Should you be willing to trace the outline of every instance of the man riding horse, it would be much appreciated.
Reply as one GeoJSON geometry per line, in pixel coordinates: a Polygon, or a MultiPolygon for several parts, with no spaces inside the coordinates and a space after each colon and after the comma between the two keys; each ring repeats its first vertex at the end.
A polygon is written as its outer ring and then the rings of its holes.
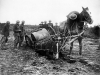
{"type": "MultiPolygon", "coordinates": [[[[91,18],[90,13],[88,7],[84,8],[83,6],[82,9],[83,9],[81,13],[77,12],[78,11],[73,11],[68,14],[67,17],[67,21],[64,22],[66,23],[63,23],[60,25],[64,27],[60,29],[63,29],[63,36],[70,36],[76,34],[78,35],[80,33],[84,30],[84,23],[87,23],[92,24],[93,22],[91,18]]],[[[79,53],[81,56],[82,52],[82,38],[81,35],[78,39],[79,45],[79,50],[80,48],[79,53]]],[[[73,46],[73,42],[69,45],[72,45],[70,46],[70,50],[69,54],[71,54],[73,46]]],[[[72,39],[72,38],[71,37],[71,39],[72,39]]]]}

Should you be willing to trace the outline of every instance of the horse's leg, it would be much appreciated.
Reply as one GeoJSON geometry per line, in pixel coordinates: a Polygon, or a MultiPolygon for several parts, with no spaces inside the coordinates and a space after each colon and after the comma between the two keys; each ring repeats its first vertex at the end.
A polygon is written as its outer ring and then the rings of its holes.
{"type": "Polygon", "coordinates": [[[80,37],[78,38],[79,46],[79,54],[82,55],[82,37],[80,37]]]}
{"type": "Polygon", "coordinates": [[[70,45],[70,49],[69,56],[72,52],[73,46],[73,41],[70,45]]]}

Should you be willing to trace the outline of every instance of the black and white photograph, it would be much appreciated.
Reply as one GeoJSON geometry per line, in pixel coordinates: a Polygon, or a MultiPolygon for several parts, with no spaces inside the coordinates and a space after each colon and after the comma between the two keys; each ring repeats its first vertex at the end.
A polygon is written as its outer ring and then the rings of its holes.
{"type": "Polygon", "coordinates": [[[0,75],[100,75],[100,0],[0,0],[0,75]]]}

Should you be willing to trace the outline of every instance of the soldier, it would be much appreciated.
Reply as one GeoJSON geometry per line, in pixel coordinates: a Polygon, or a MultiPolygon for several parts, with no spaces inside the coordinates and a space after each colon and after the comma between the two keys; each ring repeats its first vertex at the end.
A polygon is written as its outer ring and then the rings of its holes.
{"type": "Polygon", "coordinates": [[[48,26],[47,21],[44,21],[44,26],[48,26]]]}
{"type": "Polygon", "coordinates": [[[39,25],[40,29],[43,25],[43,22],[42,21],[39,25]]]}
{"type": "Polygon", "coordinates": [[[15,40],[14,41],[14,48],[17,48],[18,43],[19,45],[20,39],[20,35],[21,31],[19,27],[19,25],[20,21],[18,20],[17,19],[16,23],[13,28],[15,40]]]}
{"type": "Polygon", "coordinates": [[[58,33],[59,32],[58,23],[55,23],[55,27],[56,25],[55,29],[58,33]]]}
{"type": "Polygon", "coordinates": [[[40,28],[47,28],[48,25],[46,21],[43,22],[45,23],[41,25],[40,28]]]}
{"type": "Polygon", "coordinates": [[[7,21],[3,28],[2,33],[3,36],[1,40],[1,46],[2,48],[6,45],[4,44],[7,43],[9,35],[9,29],[10,23],[11,22],[7,21]]]}
{"type": "Polygon", "coordinates": [[[58,23],[55,23],[55,26],[58,26],[58,23]]]}
{"type": "Polygon", "coordinates": [[[43,22],[42,22],[38,25],[43,25],[43,22]]]}
{"type": "Polygon", "coordinates": [[[20,41],[19,46],[22,46],[22,44],[24,40],[25,32],[25,28],[24,27],[25,21],[22,21],[22,24],[20,26],[21,33],[20,34],[20,41]]]}
{"type": "Polygon", "coordinates": [[[48,25],[52,27],[53,27],[53,22],[52,24],[50,19],[48,25]]]}
{"type": "Polygon", "coordinates": [[[44,26],[43,24],[44,28],[48,29],[48,26],[47,21],[44,21],[44,26]]]}
{"type": "Polygon", "coordinates": [[[44,21],[44,24],[47,24],[47,21],[44,21]]]}

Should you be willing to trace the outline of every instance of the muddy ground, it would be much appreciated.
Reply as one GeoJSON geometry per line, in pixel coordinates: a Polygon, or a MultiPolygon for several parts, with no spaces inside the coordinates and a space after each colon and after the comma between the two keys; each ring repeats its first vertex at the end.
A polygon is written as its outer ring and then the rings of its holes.
{"type": "MultiPolygon", "coordinates": [[[[47,55],[42,55],[34,51],[35,50],[28,47],[24,46],[20,49],[16,50],[13,49],[13,42],[14,38],[12,37],[12,33],[11,36],[9,39],[9,40],[4,49],[0,49],[0,75],[100,75],[100,69],[96,69],[96,66],[95,68],[91,68],[91,66],[89,66],[77,60],[73,61],[74,62],[67,60],[65,53],[64,56],[65,59],[61,58],[57,60],[51,59],[46,56],[47,55]]],[[[86,38],[84,39],[83,40],[83,53],[82,57],[83,57],[94,62],[98,64],[100,64],[100,50],[98,48],[98,41],[94,40],[95,39],[86,38]]],[[[74,44],[74,49],[72,55],[76,57],[78,56],[79,58],[78,52],[79,48],[78,50],[78,45],[77,40],[74,44]]],[[[1,39],[1,34],[0,37],[1,39]]]]}

